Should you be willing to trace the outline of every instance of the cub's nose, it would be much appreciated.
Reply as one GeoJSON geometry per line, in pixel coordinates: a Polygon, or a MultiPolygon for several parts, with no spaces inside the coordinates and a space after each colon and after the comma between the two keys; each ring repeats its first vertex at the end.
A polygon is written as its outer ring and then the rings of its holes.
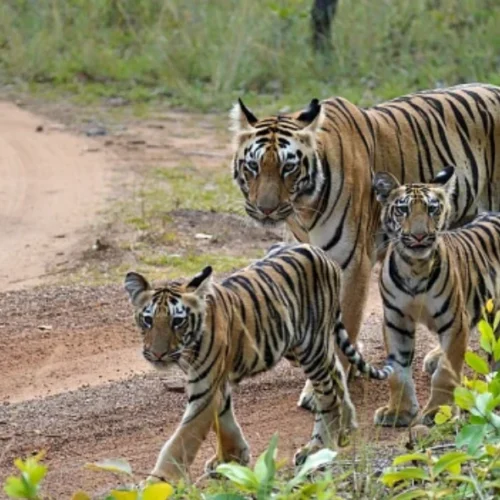
{"type": "Polygon", "coordinates": [[[275,212],[277,208],[277,206],[270,207],[272,206],[259,205],[258,208],[264,215],[268,216],[275,212]]]}
{"type": "Polygon", "coordinates": [[[413,232],[412,237],[419,242],[422,242],[427,236],[427,234],[425,233],[414,233],[413,232]]]}

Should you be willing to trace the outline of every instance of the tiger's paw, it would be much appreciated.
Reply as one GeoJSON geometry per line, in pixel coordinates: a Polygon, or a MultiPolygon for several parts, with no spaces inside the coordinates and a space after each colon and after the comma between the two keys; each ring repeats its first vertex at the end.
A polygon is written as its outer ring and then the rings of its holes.
{"type": "Polygon", "coordinates": [[[316,403],[315,399],[314,394],[310,393],[305,393],[303,390],[303,392],[300,396],[298,401],[297,406],[309,411],[313,413],[316,411],[316,403]]]}
{"type": "Polygon", "coordinates": [[[388,405],[377,409],[375,413],[374,420],[375,425],[386,427],[408,427],[414,420],[418,413],[418,407],[409,411],[391,409],[388,405]]]}
{"type": "Polygon", "coordinates": [[[324,447],[318,443],[312,442],[301,448],[295,453],[294,458],[294,465],[298,467],[304,464],[308,457],[324,447]]]}
{"type": "Polygon", "coordinates": [[[216,470],[218,466],[224,463],[235,462],[241,465],[246,465],[250,464],[251,456],[249,447],[244,447],[239,450],[231,452],[221,459],[216,455],[215,455],[205,463],[205,472],[212,476],[217,476],[216,470]]]}
{"type": "Polygon", "coordinates": [[[437,368],[442,355],[442,350],[438,347],[428,352],[423,361],[423,368],[424,372],[432,376],[437,368]]]}

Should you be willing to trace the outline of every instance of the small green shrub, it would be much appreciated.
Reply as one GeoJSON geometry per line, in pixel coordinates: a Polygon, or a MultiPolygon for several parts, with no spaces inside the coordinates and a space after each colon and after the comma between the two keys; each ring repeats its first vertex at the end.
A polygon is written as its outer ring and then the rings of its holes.
{"type": "MultiPolygon", "coordinates": [[[[435,418],[436,424],[442,425],[455,420],[457,431],[454,440],[454,449],[440,456],[434,454],[432,448],[422,453],[413,453],[399,456],[394,459],[392,468],[385,471],[381,479],[384,484],[398,493],[391,498],[395,500],[453,498],[462,499],[470,498],[489,499],[497,498],[500,493],[500,417],[498,413],[500,409],[500,372],[491,372],[486,359],[468,350],[464,360],[474,373],[472,380],[464,377],[463,384],[454,390],[454,404],[466,413],[464,418],[453,417],[451,406],[442,406],[435,418]],[[399,469],[402,464],[413,464],[399,469]]],[[[496,339],[494,333],[500,323],[500,311],[490,320],[493,309],[493,301],[489,300],[483,317],[478,326],[481,347],[495,363],[500,360],[500,339],[496,339]]]]}

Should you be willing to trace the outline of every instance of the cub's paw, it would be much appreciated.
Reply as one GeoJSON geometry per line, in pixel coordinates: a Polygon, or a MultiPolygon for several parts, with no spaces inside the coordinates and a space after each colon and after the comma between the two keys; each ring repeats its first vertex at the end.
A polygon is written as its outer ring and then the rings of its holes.
{"type": "Polygon", "coordinates": [[[316,404],[315,398],[313,394],[308,394],[303,392],[300,396],[298,401],[297,406],[309,411],[313,413],[315,413],[317,407],[316,404]]]}
{"type": "Polygon", "coordinates": [[[429,375],[433,375],[437,368],[441,358],[442,352],[440,348],[436,347],[427,353],[423,361],[423,371],[429,375]]]}
{"type": "Polygon", "coordinates": [[[304,464],[308,457],[323,448],[320,444],[314,443],[310,443],[305,446],[301,448],[295,453],[294,458],[294,464],[298,467],[304,464]]]}
{"type": "Polygon", "coordinates": [[[205,472],[213,476],[217,476],[216,470],[218,466],[224,463],[235,462],[241,465],[249,465],[251,458],[250,449],[246,447],[239,450],[228,453],[221,459],[216,455],[215,455],[205,463],[205,472]]]}
{"type": "Polygon", "coordinates": [[[415,418],[418,414],[418,408],[412,411],[398,410],[393,409],[388,406],[383,406],[385,407],[378,408],[375,413],[374,420],[375,425],[386,427],[407,427],[413,422],[415,418]]]}

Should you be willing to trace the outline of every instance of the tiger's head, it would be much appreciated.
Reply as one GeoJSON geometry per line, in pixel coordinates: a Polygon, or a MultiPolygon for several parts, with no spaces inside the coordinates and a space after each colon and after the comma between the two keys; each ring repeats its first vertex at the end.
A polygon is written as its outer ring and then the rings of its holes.
{"type": "Polygon", "coordinates": [[[231,112],[232,129],[234,133],[233,177],[245,199],[245,210],[252,218],[265,225],[272,225],[285,221],[300,204],[300,200],[312,196],[322,188],[323,177],[316,149],[315,135],[323,120],[322,106],[317,99],[313,99],[307,109],[293,115],[277,115],[260,120],[239,100],[231,112]]]}
{"type": "Polygon", "coordinates": [[[173,363],[177,363],[182,367],[184,363],[189,362],[192,349],[201,338],[204,327],[206,304],[206,296],[210,292],[212,267],[207,267],[185,284],[179,281],[171,281],[161,288],[152,288],[148,281],[140,274],[133,272],[126,273],[125,282],[125,288],[128,293],[134,309],[134,319],[143,336],[143,356],[157,369],[166,369],[173,363]]]}
{"type": "Polygon", "coordinates": [[[381,219],[383,230],[402,253],[413,258],[425,259],[429,257],[436,246],[438,233],[447,227],[450,219],[451,211],[450,196],[454,187],[455,169],[452,165],[439,172],[429,184],[417,183],[401,185],[393,175],[387,172],[379,172],[374,175],[373,186],[377,199],[382,204],[381,219]]]}

